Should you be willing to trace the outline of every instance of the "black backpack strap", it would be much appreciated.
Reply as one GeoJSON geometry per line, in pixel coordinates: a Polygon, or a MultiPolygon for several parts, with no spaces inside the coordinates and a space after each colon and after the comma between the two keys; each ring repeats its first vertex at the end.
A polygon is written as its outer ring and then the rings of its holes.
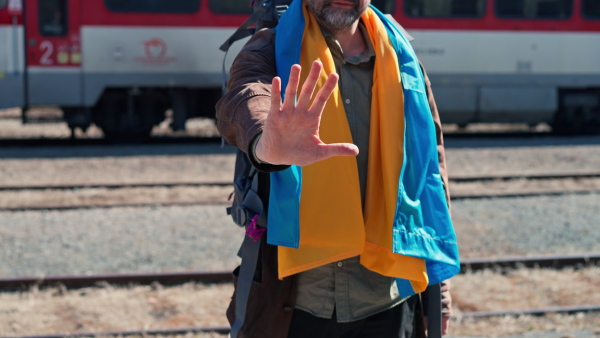
{"type": "Polygon", "coordinates": [[[244,323],[250,291],[252,286],[259,257],[260,248],[263,235],[255,239],[249,236],[245,236],[239,254],[242,259],[242,261],[236,286],[235,311],[235,320],[231,327],[230,336],[232,338],[237,338],[237,336],[244,323]]]}
{"type": "Polygon", "coordinates": [[[241,227],[249,227],[254,220],[255,225],[257,225],[263,228],[267,228],[267,216],[265,210],[265,206],[261,198],[258,193],[259,183],[259,172],[253,167],[250,174],[252,178],[251,187],[245,193],[243,201],[238,205],[227,208],[227,214],[232,216],[233,219],[236,224],[241,227]]]}
{"type": "Polygon", "coordinates": [[[442,310],[441,303],[441,284],[433,284],[428,287],[428,317],[427,326],[428,338],[442,338],[442,322],[441,314],[442,310]]]}
{"type": "Polygon", "coordinates": [[[273,0],[269,0],[262,3],[244,23],[221,45],[219,49],[225,52],[229,51],[228,50],[234,42],[249,36],[254,33],[248,28],[253,25],[268,11],[272,4],[273,0]]]}
{"type": "MultiPolygon", "coordinates": [[[[254,279],[255,273],[260,257],[260,249],[263,239],[267,220],[263,202],[258,194],[260,173],[248,163],[246,164],[251,166],[247,176],[252,178],[250,189],[247,190],[242,203],[236,206],[232,211],[232,217],[237,224],[246,228],[246,234],[237,255],[242,259],[236,286],[235,307],[235,320],[231,327],[230,338],[236,338],[245,321],[249,296],[254,279]]],[[[246,156],[243,154],[237,154],[240,156],[246,156]]]]}

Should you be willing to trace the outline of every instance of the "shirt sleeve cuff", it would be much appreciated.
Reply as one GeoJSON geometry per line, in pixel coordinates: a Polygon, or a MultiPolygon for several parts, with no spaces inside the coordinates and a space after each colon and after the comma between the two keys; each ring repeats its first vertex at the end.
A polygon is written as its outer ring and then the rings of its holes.
{"type": "Polygon", "coordinates": [[[258,142],[262,136],[262,133],[259,133],[252,139],[249,145],[247,153],[250,161],[254,167],[258,170],[262,172],[275,172],[284,170],[290,167],[289,165],[274,165],[266,162],[262,162],[256,155],[256,147],[258,142]]]}

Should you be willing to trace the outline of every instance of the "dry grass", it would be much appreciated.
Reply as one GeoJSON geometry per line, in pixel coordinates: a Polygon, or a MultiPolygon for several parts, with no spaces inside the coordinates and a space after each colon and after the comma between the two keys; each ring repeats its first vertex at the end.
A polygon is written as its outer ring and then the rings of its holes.
{"type": "Polygon", "coordinates": [[[0,206],[7,208],[13,208],[30,207],[43,205],[47,207],[56,206],[114,205],[119,206],[126,204],[149,204],[176,203],[226,203],[229,194],[233,191],[233,187],[207,186],[196,187],[192,186],[178,186],[176,187],[149,187],[114,189],[100,188],[65,190],[55,190],[51,189],[41,190],[6,191],[0,193],[0,206]]]}
{"type": "Polygon", "coordinates": [[[570,315],[552,314],[540,317],[532,316],[512,316],[477,319],[462,317],[463,312],[489,312],[509,310],[521,310],[552,307],[594,305],[600,305],[600,265],[579,269],[569,268],[560,270],[546,269],[487,270],[455,276],[452,280],[452,293],[455,318],[452,328],[452,335],[473,335],[494,336],[544,331],[572,331],[584,329],[593,330],[600,336],[600,314],[578,314],[570,315]]]}
{"type": "MultiPolygon", "coordinates": [[[[0,293],[0,336],[29,335],[41,334],[147,330],[176,328],[228,326],[224,314],[232,292],[231,284],[207,285],[189,283],[178,287],[147,286],[115,287],[110,285],[74,290],[68,290],[58,287],[41,290],[34,288],[24,292],[0,293]]],[[[481,311],[497,311],[573,305],[600,304],[600,267],[589,267],[582,269],[565,269],[560,271],[541,269],[519,269],[500,273],[489,270],[457,276],[453,279],[453,292],[455,315],[451,328],[451,335],[468,336],[472,335],[495,336],[533,332],[550,331],[598,330],[600,326],[600,314],[550,315],[541,317],[529,316],[514,316],[473,319],[463,317],[462,312],[481,311]]],[[[222,337],[216,334],[187,334],[179,337],[222,337]]]]}
{"type": "Polygon", "coordinates": [[[538,192],[565,192],[563,193],[596,190],[600,189],[600,179],[594,178],[581,178],[577,179],[571,178],[555,179],[533,180],[524,179],[481,181],[475,182],[468,182],[452,183],[452,196],[463,196],[498,193],[499,194],[506,193],[515,194],[524,193],[532,191],[538,192]]]}
{"type": "MultiPolygon", "coordinates": [[[[482,319],[456,319],[451,323],[450,330],[450,334],[458,336],[498,337],[499,336],[529,334],[537,332],[563,332],[562,338],[576,338],[570,332],[585,330],[591,331],[594,336],[600,337],[600,314],[589,314],[580,313],[571,315],[552,314],[540,317],[534,316],[513,316],[497,317],[482,319]]],[[[542,337],[541,334],[536,337],[542,337]]]]}
{"type": "Polygon", "coordinates": [[[128,288],[107,285],[99,287],[71,290],[58,287],[41,290],[34,288],[26,292],[0,293],[0,335],[4,336],[94,332],[146,330],[193,327],[207,327],[228,326],[224,315],[232,290],[231,284],[217,285],[206,285],[190,283],[176,287],[163,287],[159,285],[147,286],[136,286],[128,288]]]}
{"type": "Polygon", "coordinates": [[[521,269],[501,271],[484,270],[478,272],[455,276],[452,280],[452,290],[453,302],[458,315],[461,312],[495,311],[529,309],[548,307],[600,304],[600,267],[595,266],[578,270],[571,268],[562,270],[544,269],[521,269]]]}

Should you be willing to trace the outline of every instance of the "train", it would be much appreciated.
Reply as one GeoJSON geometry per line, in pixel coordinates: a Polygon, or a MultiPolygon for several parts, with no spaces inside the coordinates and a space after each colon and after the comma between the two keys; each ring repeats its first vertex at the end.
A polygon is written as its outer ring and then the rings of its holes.
{"type": "MultiPolygon", "coordinates": [[[[62,109],[64,119],[72,131],[79,128],[85,131],[92,123],[101,128],[106,137],[145,136],[169,114],[173,130],[184,129],[187,120],[194,117],[214,117],[214,105],[221,95],[227,71],[244,42],[235,42],[226,57],[219,47],[252,12],[249,0],[0,0],[0,108],[22,107],[23,122],[27,122],[28,111],[37,106],[55,106],[62,109]]],[[[600,0],[372,0],[373,5],[392,16],[413,38],[413,47],[428,72],[443,122],[465,126],[472,123],[547,123],[559,133],[600,133],[600,0]]]]}

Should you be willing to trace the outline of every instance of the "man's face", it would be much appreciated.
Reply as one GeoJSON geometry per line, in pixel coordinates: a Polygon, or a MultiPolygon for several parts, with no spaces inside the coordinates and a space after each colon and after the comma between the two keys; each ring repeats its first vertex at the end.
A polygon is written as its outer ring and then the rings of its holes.
{"type": "Polygon", "coordinates": [[[352,26],[353,23],[356,22],[365,11],[370,3],[370,0],[305,0],[309,8],[324,27],[331,32],[340,31],[347,29],[352,26]]]}

